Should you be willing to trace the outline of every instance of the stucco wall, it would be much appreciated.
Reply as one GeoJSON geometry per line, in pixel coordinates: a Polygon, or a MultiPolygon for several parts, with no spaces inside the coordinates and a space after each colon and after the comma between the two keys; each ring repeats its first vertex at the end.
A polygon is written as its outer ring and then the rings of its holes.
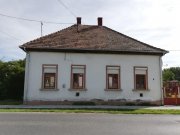
{"type": "Polygon", "coordinates": [[[106,100],[115,99],[138,100],[136,99],[151,101],[156,101],[161,100],[161,90],[160,69],[159,64],[160,66],[160,56],[136,55],[128,55],[106,54],[90,54],[84,53],[86,54],[70,53],[58,53],[36,52],[32,52],[27,54],[27,58],[26,69],[27,71],[29,68],[29,72],[26,71],[26,77],[24,101],[29,101],[37,100],[50,101],[59,101],[68,100],[75,101],[82,100],[101,99],[106,100]],[[86,85],[87,91],[80,92],[80,96],[76,97],[75,95],[76,91],[69,91],[70,85],[70,80],[71,66],[72,64],[81,65],[86,65],[86,85]],[[58,91],[44,91],[40,90],[42,81],[42,64],[58,64],[58,91]],[[121,87],[122,91],[105,91],[106,85],[106,65],[119,65],[121,69],[120,72],[121,83],[121,87]],[[133,91],[134,87],[134,66],[148,66],[148,85],[149,91],[133,91]],[[140,93],[143,93],[143,97],[140,97],[140,93]],[[63,89],[63,83],[66,86],[63,89]]]}

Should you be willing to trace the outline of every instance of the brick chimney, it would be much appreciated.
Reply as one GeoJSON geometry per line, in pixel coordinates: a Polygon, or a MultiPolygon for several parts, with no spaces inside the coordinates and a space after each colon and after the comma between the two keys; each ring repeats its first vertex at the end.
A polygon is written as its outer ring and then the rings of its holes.
{"type": "Polygon", "coordinates": [[[102,26],[103,24],[103,18],[102,17],[98,17],[97,19],[98,23],[98,26],[102,26]]]}
{"type": "Polygon", "coordinates": [[[81,17],[77,17],[77,25],[81,25],[81,17]]]}

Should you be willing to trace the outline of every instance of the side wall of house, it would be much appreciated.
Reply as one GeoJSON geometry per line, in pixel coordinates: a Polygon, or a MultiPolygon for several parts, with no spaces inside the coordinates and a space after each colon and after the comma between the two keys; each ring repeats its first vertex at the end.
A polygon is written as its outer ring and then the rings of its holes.
{"type": "Polygon", "coordinates": [[[143,100],[141,101],[161,102],[162,93],[161,88],[161,74],[160,65],[161,60],[160,56],[136,55],[128,55],[106,54],[90,54],[86,53],[82,54],[78,53],[60,53],[38,52],[31,52],[27,55],[28,59],[26,65],[26,69],[29,69],[29,72],[26,72],[25,95],[26,93],[24,100],[29,102],[38,101],[80,101],[98,100],[102,100],[106,101],[111,100],[119,100],[134,101],[143,100]],[[42,78],[42,64],[58,64],[58,82],[57,86],[58,90],[54,91],[45,91],[41,90],[42,78]],[[78,91],[81,95],[75,96],[77,91],[73,91],[69,90],[70,86],[71,72],[71,65],[86,65],[86,91],[78,91]],[[121,91],[105,91],[106,85],[106,65],[120,65],[120,79],[121,91]],[[134,66],[148,67],[148,90],[144,91],[133,91],[134,87],[134,66]],[[139,97],[142,92],[143,96],[139,97]]]}

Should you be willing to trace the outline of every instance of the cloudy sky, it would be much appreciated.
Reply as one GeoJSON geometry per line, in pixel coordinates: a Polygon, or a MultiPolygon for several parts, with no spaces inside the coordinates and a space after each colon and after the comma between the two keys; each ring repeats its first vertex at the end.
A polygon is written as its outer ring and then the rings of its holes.
{"type": "Polygon", "coordinates": [[[48,34],[72,25],[71,23],[76,23],[76,16],[82,17],[82,23],[85,24],[95,25],[97,22],[97,17],[103,17],[103,24],[115,30],[144,42],[153,46],[168,50],[171,52],[163,57],[163,66],[164,68],[176,66],[180,66],[180,14],[180,0],[4,0],[0,0],[0,60],[6,61],[13,60],[21,59],[25,58],[25,53],[17,47],[20,45],[41,36],[40,22],[26,21],[6,17],[1,15],[5,15],[29,19],[40,21],[47,21],[59,23],[69,23],[67,24],[61,24],[43,23],[43,36],[48,34]],[[66,5],[66,7],[62,5],[61,1],[66,5]]]}

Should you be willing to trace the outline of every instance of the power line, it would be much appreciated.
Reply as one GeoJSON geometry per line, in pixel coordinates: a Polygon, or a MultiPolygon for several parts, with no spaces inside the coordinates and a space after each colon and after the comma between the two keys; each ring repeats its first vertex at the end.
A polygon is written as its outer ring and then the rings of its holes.
{"type": "Polygon", "coordinates": [[[60,0],[56,0],[65,8],[75,17],[77,16],[64,4],[61,0],[60,0]]]}
{"type": "Polygon", "coordinates": [[[58,22],[46,21],[40,20],[30,19],[19,17],[7,15],[0,13],[0,17],[1,16],[9,18],[21,20],[25,21],[29,21],[34,22],[43,23],[56,24],[75,24],[73,23],[68,23],[58,22]]]}
{"type": "Polygon", "coordinates": [[[180,50],[168,50],[171,51],[180,51],[180,50]]]}

